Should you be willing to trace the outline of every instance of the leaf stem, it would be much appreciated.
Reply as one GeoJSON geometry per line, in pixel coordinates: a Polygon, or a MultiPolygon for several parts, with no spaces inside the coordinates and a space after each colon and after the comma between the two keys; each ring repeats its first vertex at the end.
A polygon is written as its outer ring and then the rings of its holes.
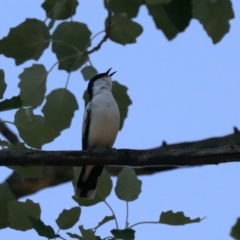
{"type": "Polygon", "coordinates": [[[65,89],[67,89],[67,88],[71,74],[71,72],[69,72],[68,75],[66,82],[65,89]]]}
{"type": "Polygon", "coordinates": [[[129,209],[128,201],[126,201],[126,227],[124,228],[128,228],[129,223],[128,223],[129,209]]]}
{"type": "Polygon", "coordinates": [[[91,39],[92,42],[94,39],[95,38],[102,33],[106,32],[104,31],[106,30],[103,30],[99,32],[94,35],[91,39]]]}
{"type": "Polygon", "coordinates": [[[159,224],[159,222],[157,221],[146,221],[142,222],[139,222],[132,225],[127,228],[131,228],[138,225],[143,224],[159,224]]]}
{"type": "Polygon", "coordinates": [[[66,239],[60,236],[57,237],[64,240],[66,240],[66,239]]]}
{"type": "Polygon", "coordinates": [[[117,230],[118,228],[118,224],[116,216],[113,210],[109,204],[108,204],[106,200],[104,200],[104,202],[108,207],[112,213],[114,217],[116,225],[117,230]]]}

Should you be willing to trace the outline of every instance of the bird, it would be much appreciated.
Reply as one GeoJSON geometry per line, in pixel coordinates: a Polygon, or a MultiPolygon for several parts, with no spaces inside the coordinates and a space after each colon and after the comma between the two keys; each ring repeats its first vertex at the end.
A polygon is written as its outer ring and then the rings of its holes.
{"type": "MultiPolygon", "coordinates": [[[[110,73],[111,68],[104,73],[100,73],[95,76],[89,81],[87,90],[89,97],[89,102],[86,107],[83,118],[82,129],[82,150],[107,149],[112,149],[113,145],[115,141],[119,130],[120,124],[120,114],[118,105],[112,94],[112,77],[117,71],[110,73]]],[[[101,174],[103,170],[103,166],[96,166],[91,165],[87,166],[83,166],[75,189],[75,197],[80,198],[85,198],[92,199],[95,197],[97,185],[98,178],[101,174]]]]}

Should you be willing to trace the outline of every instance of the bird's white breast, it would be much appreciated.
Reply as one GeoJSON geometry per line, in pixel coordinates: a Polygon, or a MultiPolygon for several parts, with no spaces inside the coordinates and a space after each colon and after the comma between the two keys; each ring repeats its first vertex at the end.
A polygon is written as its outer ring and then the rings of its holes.
{"type": "Polygon", "coordinates": [[[112,95],[111,91],[107,91],[102,94],[95,95],[91,102],[91,120],[89,128],[88,141],[88,148],[101,149],[112,148],[116,138],[119,129],[120,119],[119,109],[117,104],[115,100],[112,95]]]}

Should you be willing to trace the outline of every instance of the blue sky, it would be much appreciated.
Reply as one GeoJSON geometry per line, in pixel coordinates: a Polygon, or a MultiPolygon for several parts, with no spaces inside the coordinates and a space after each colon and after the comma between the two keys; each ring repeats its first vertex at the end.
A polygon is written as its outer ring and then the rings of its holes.
{"type": "MultiPolygon", "coordinates": [[[[133,102],[129,109],[128,117],[115,143],[115,148],[144,149],[160,146],[163,140],[169,143],[192,141],[208,138],[227,135],[233,132],[233,125],[240,128],[239,119],[240,108],[239,104],[240,74],[239,70],[240,54],[239,42],[240,38],[239,1],[234,0],[233,3],[236,19],[232,20],[230,33],[226,35],[220,43],[214,45],[197,20],[192,20],[190,25],[184,33],[178,35],[173,41],[169,42],[160,31],[156,29],[154,24],[146,9],[142,7],[136,21],[142,25],[144,29],[143,33],[137,40],[137,44],[123,46],[109,41],[102,46],[101,50],[91,55],[91,61],[100,73],[112,68],[117,72],[113,78],[129,88],[128,92],[133,102]]],[[[189,240],[232,239],[229,235],[230,230],[240,215],[239,171],[240,167],[238,163],[220,165],[177,170],[139,178],[143,181],[142,192],[138,200],[130,204],[130,213],[129,220],[131,224],[140,221],[157,221],[161,212],[170,210],[177,211],[182,211],[191,218],[200,217],[207,217],[201,223],[178,227],[163,225],[140,225],[135,228],[137,240],[152,239],[166,239],[170,240],[181,239],[189,240]]],[[[44,146],[43,150],[76,150],[81,148],[81,128],[84,106],[82,95],[87,86],[81,75],[80,71],[76,71],[71,76],[68,89],[74,93],[77,97],[80,108],[76,113],[70,129],[65,130],[54,142],[44,146]]],[[[77,205],[71,198],[73,191],[71,182],[60,186],[43,190],[27,198],[40,203],[42,211],[41,217],[43,221],[57,229],[55,220],[63,208],[68,209],[77,205]]],[[[0,38],[7,35],[10,27],[14,27],[27,18],[45,19],[45,12],[39,7],[43,1],[36,0],[32,1],[25,0],[19,1],[9,0],[0,3],[1,20],[0,38]]],[[[106,14],[102,6],[102,1],[90,1],[81,1],[73,20],[87,23],[93,34],[103,30],[103,24],[106,14]]],[[[16,67],[13,60],[0,56],[0,68],[4,69],[8,86],[4,97],[8,98],[19,93],[17,86],[19,81],[18,77],[25,67],[30,67],[35,61],[29,61],[20,66],[16,67]]],[[[94,227],[105,216],[111,214],[108,208],[102,203],[90,208],[82,208],[80,224],[87,228],[94,227]]],[[[33,230],[25,232],[6,229],[0,231],[0,240],[9,240],[14,238],[23,239],[41,239],[33,230]]],[[[47,87],[48,92],[55,88],[64,87],[67,77],[67,72],[55,70],[49,76],[47,87]]],[[[119,219],[120,227],[124,227],[125,219],[125,202],[117,199],[114,192],[107,200],[114,209],[119,219]]],[[[56,61],[55,55],[48,49],[38,62],[44,64],[48,70],[56,61]]],[[[113,222],[106,224],[98,233],[103,236],[109,235],[108,231],[115,227],[113,222]]],[[[0,181],[4,180],[11,172],[8,168],[0,167],[0,181]]],[[[2,119],[12,121],[15,111],[0,114],[2,119]]],[[[77,224],[70,232],[78,232],[77,224]]],[[[101,37],[95,39],[96,44],[101,37]]],[[[41,113],[39,108],[35,113],[41,113]]],[[[15,127],[9,126],[15,131],[15,127]]],[[[25,201],[25,197],[20,200],[25,201]]]]}

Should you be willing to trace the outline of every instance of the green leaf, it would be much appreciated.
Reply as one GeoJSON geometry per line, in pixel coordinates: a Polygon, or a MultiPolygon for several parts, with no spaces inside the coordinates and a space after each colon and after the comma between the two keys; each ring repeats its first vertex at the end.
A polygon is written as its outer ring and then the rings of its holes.
{"type": "Polygon", "coordinates": [[[115,219],[116,218],[112,215],[113,216],[105,216],[102,221],[99,222],[97,228],[98,228],[104,224],[110,221],[115,219]]]}
{"type": "Polygon", "coordinates": [[[121,116],[120,123],[120,129],[118,130],[121,130],[123,126],[124,122],[127,117],[128,112],[128,108],[132,103],[132,102],[128,94],[127,95],[128,88],[125,86],[120,84],[116,81],[113,81],[112,92],[115,99],[118,105],[120,112],[120,118],[121,116]]]}
{"type": "Polygon", "coordinates": [[[118,175],[117,181],[115,189],[115,192],[118,198],[125,201],[133,201],[137,199],[141,192],[142,181],[138,179],[135,172],[132,168],[128,167],[124,167],[120,173],[118,175]]]}
{"type": "Polygon", "coordinates": [[[56,220],[56,222],[59,228],[62,229],[68,229],[72,227],[79,221],[80,215],[81,210],[80,207],[74,207],[68,210],[64,209],[61,213],[56,220]]]}
{"type": "Polygon", "coordinates": [[[7,147],[9,146],[9,142],[4,140],[1,140],[0,138],[0,146],[7,147]]]}
{"type": "Polygon", "coordinates": [[[126,14],[122,13],[124,14],[120,14],[114,15],[112,21],[113,23],[110,29],[109,38],[111,40],[117,43],[124,45],[134,43],[136,42],[136,38],[143,32],[143,29],[141,25],[127,18],[126,14]]]}
{"type": "Polygon", "coordinates": [[[20,96],[23,102],[24,107],[25,106],[31,106],[35,108],[42,104],[45,95],[46,89],[46,82],[47,72],[44,66],[45,65],[37,64],[33,64],[32,67],[26,68],[24,69],[23,73],[20,74],[19,77],[21,80],[18,86],[20,89],[20,96]]]}
{"type": "Polygon", "coordinates": [[[43,108],[42,111],[45,117],[45,124],[53,128],[58,132],[60,132],[65,129],[70,127],[74,114],[75,111],[78,110],[78,104],[74,95],[68,90],[63,88],[59,88],[54,90],[47,96],[46,103],[43,108]]]}
{"type": "Polygon", "coordinates": [[[8,183],[4,182],[6,183],[0,184],[0,211],[1,215],[0,220],[0,229],[2,229],[10,226],[10,224],[8,218],[9,214],[8,207],[8,203],[15,200],[15,196],[11,193],[8,183]]]}
{"type": "Polygon", "coordinates": [[[91,229],[85,230],[82,225],[80,226],[79,227],[79,228],[81,232],[83,239],[84,240],[96,240],[96,235],[95,237],[94,231],[90,230],[91,229]]]}
{"type": "Polygon", "coordinates": [[[21,175],[22,175],[29,178],[42,178],[43,176],[42,171],[42,167],[40,166],[20,167],[22,166],[9,166],[7,167],[15,171],[21,175]]]}
{"type": "Polygon", "coordinates": [[[45,10],[46,14],[47,17],[52,19],[53,18],[60,20],[63,20],[75,15],[77,6],[78,6],[78,1],[76,0],[64,0],[66,1],[58,0],[45,0],[43,4],[41,5],[44,10],[45,10]],[[54,14],[54,10],[56,9],[56,5],[60,5],[57,16],[55,18],[54,14]]]}
{"type": "Polygon", "coordinates": [[[60,134],[57,132],[52,128],[44,124],[45,118],[40,115],[34,115],[33,113],[33,109],[31,108],[21,108],[16,112],[14,122],[19,132],[20,136],[24,141],[27,144],[32,147],[37,148],[41,148],[43,144],[44,144],[51,142],[60,134]]]}
{"type": "Polygon", "coordinates": [[[14,110],[12,109],[20,108],[22,106],[23,102],[20,97],[21,96],[17,96],[13,97],[11,99],[7,99],[0,102],[0,112],[3,111],[14,110]]]}
{"type": "Polygon", "coordinates": [[[24,143],[18,143],[14,144],[11,144],[8,148],[8,150],[33,150],[31,148],[27,148],[24,143]]]}
{"type": "Polygon", "coordinates": [[[28,219],[30,216],[35,218],[38,219],[40,218],[41,209],[39,204],[38,204],[28,199],[24,202],[13,201],[8,204],[9,216],[9,220],[11,228],[18,230],[25,231],[32,228],[32,227],[28,219]]]}
{"type": "Polygon", "coordinates": [[[66,233],[69,237],[81,240],[84,239],[82,237],[76,234],[73,234],[69,232],[66,233]]]}
{"type": "MultiPolygon", "coordinates": [[[[98,180],[98,182],[96,194],[94,199],[89,199],[79,198],[73,197],[73,201],[74,200],[81,206],[91,206],[103,201],[110,195],[112,188],[112,181],[110,175],[106,172],[105,168],[98,180]]],[[[75,179],[78,179],[79,175],[75,175],[76,171],[74,171],[74,175],[75,179]]]]}
{"type": "Polygon", "coordinates": [[[89,80],[96,75],[97,75],[98,72],[97,71],[93,66],[87,66],[83,68],[82,67],[81,72],[83,76],[84,80],[89,80]]]}
{"type": "Polygon", "coordinates": [[[168,40],[172,40],[179,32],[183,32],[188,26],[192,17],[192,5],[191,0],[181,0],[183,1],[176,0],[172,0],[170,3],[166,4],[161,4],[147,5],[148,10],[150,15],[152,16],[154,21],[157,28],[162,30],[164,34],[167,38],[168,40]]]}
{"type": "Polygon", "coordinates": [[[90,46],[91,41],[90,39],[91,33],[86,24],[78,22],[64,22],[59,24],[53,33],[52,37],[53,41],[52,47],[52,51],[56,54],[59,61],[59,69],[65,70],[69,72],[79,69],[88,59],[87,55],[83,54],[86,49],[90,46]]]}
{"type": "Polygon", "coordinates": [[[61,235],[55,234],[55,233],[52,227],[50,226],[45,225],[40,219],[36,219],[32,217],[28,217],[29,220],[31,224],[32,228],[34,228],[38,234],[39,235],[50,239],[55,238],[60,236],[61,235]]]}
{"type": "Polygon", "coordinates": [[[126,13],[128,18],[133,18],[137,16],[139,9],[142,3],[142,0],[113,0],[115,1],[111,1],[110,4],[111,9],[114,13],[115,14],[126,13]]]}
{"type": "Polygon", "coordinates": [[[161,3],[166,4],[170,3],[172,0],[145,0],[145,3],[148,5],[152,5],[161,3]]]}
{"type": "Polygon", "coordinates": [[[113,229],[112,231],[111,229],[111,232],[115,238],[119,239],[128,240],[134,240],[135,238],[135,230],[131,229],[125,229],[121,230],[117,229],[113,229]]]}
{"type": "Polygon", "coordinates": [[[0,70],[0,99],[4,97],[3,96],[5,92],[7,85],[5,82],[5,79],[4,72],[1,68],[0,70]]]}
{"type": "Polygon", "coordinates": [[[183,225],[187,224],[200,222],[202,219],[199,218],[191,219],[188,217],[184,216],[184,214],[183,212],[179,212],[173,213],[170,209],[169,211],[161,213],[159,223],[161,223],[171,225],[183,225]]]}
{"type": "Polygon", "coordinates": [[[240,218],[238,218],[236,223],[232,228],[230,233],[230,237],[231,235],[234,239],[239,240],[240,238],[240,218]]]}
{"type": "Polygon", "coordinates": [[[0,42],[0,54],[4,54],[6,57],[10,57],[15,59],[16,65],[19,65],[31,59],[38,60],[41,56],[43,52],[49,45],[50,35],[48,30],[46,26],[42,21],[35,19],[26,19],[25,21],[16,27],[10,29],[8,36],[3,38],[0,42]]]}
{"type": "Polygon", "coordinates": [[[203,26],[205,30],[209,36],[212,40],[214,44],[218,43],[224,36],[225,34],[229,32],[230,27],[229,20],[233,18],[234,18],[234,13],[232,8],[232,4],[230,0],[219,0],[215,1],[205,0],[194,0],[192,1],[193,7],[193,17],[199,20],[199,21],[203,26]]]}

